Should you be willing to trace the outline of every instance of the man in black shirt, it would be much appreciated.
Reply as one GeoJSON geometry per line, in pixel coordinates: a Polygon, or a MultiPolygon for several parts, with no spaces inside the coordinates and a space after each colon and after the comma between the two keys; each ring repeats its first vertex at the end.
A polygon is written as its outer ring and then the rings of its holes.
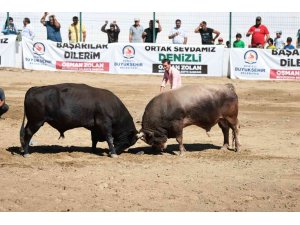
{"type": "Polygon", "coordinates": [[[202,21],[199,26],[195,29],[195,33],[200,33],[202,41],[202,44],[207,45],[213,45],[215,40],[217,39],[220,34],[220,32],[211,28],[208,28],[207,25],[206,21],[202,21]],[[214,38],[213,37],[213,33],[216,34],[214,38]]]}
{"type": "Polygon", "coordinates": [[[108,43],[114,43],[118,42],[118,38],[120,31],[120,30],[117,24],[116,25],[116,21],[112,21],[114,22],[110,24],[110,29],[105,29],[106,25],[107,27],[108,21],[105,21],[105,24],[102,26],[101,31],[105,33],[107,33],[108,39],[108,43]]]}
{"type": "Polygon", "coordinates": [[[5,104],[5,96],[4,92],[2,88],[0,88],[0,119],[2,115],[7,112],[9,108],[7,104],[5,104]]]}
{"type": "Polygon", "coordinates": [[[158,33],[162,31],[162,30],[159,20],[156,20],[156,21],[158,24],[158,28],[155,28],[155,41],[153,41],[153,24],[154,26],[153,20],[150,20],[149,23],[149,28],[145,29],[142,36],[144,40],[145,43],[154,43],[156,41],[157,35],[158,33]]]}

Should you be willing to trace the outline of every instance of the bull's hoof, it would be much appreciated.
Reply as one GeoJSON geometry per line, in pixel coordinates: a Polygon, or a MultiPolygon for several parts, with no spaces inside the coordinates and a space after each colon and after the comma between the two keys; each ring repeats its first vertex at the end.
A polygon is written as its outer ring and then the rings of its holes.
{"type": "Polygon", "coordinates": [[[222,150],[228,150],[229,148],[229,146],[228,145],[224,145],[219,149],[222,150]]]}
{"type": "Polygon", "coordinates": [[[118,155],[116,154],[110,154],[110,157],[113,158],[118,158],[118,155]]]}
{"type": "Polygon", "coordinates": [[[23,155],[24,158],[27,158],[31,155],[28,153],[24,154],[23,155]]]}

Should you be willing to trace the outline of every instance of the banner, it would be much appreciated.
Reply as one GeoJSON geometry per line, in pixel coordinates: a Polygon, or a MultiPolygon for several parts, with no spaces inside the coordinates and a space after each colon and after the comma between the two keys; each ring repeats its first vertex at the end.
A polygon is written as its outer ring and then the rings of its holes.
{"type": "Polygon", "coordinates": [[[16,67],[16,35],[6,35],[4,36],[0,36],[0,67],[16,67]]]}
{"type": "Polygon", "coordinates": [[[273,50],[265,49],[231,49],[230,57],[231,73],[231,78],[261,80],[300,80],[300,53],[299,49],[289,50],[277,49],[273,50]]]}
{"type": "Polygon", "coordinates": [[[164,45],[137,43],[124,44],[118,43],[107,44],[83,43],[72,44],[66,43],[58,43],[50,41],[33,41],[24,38],[22,41],[23,47],[23,52],[24,68],[36,70],[69,70],[82,71],[103,72],[117,74],[159,74],[164,72],[161,62],[165,58],[170,60],[173,66],[177,68],[183,75],[223,76],[223,64],[224,46],[213,46],[168,45],[164,45]]]}
{"type": "Polygon", "coordinates": [[[124,44],[115,43],[110,45],[112,60],[111,73],[122,74],[158,74],[164,72],[161,62],[165,58],[170,60],[172,65],[178,69],[182,74],[194,76],[198,75],[203,76],[222,76],[224,47],[220,46],[200,45],[202,46],[182,45],[172,45],[150,44],[146,43],[140,44],[136,43],[124,44]]]}
{"type": "Polygon", "coordinates": [[[33,41],[25,38],[22,38],[23,53],[24,69],[41,70],[56,70],[75,71],[98,72],[109,72],[110,68],[110,63],[106,59],[109,58],[104,55],[108,53],[108,44],[88,43],[78,43],[74,44],[68,43],[59,43],[48,40],[37,41],[33,41]]]}

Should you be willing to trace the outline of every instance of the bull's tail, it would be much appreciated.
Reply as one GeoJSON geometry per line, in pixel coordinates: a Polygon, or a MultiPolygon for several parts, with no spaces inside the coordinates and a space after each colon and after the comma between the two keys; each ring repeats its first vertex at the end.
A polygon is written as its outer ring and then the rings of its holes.
{"type": "Polygon", "coordinates": [[[24,148],[25,146],[24,138],[25,134],[25,126],[24,128],[26,114],[25,113],[25,104],[24,107],[24,112],[22,124],[20,130],[20,139],[21,147],[24,148]]]}

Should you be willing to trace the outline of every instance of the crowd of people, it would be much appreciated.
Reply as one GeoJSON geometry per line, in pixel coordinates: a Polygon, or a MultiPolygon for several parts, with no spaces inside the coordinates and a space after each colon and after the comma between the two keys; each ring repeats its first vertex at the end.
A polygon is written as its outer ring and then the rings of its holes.
{"type": "MultiPolygon", "coordinates": [[[[300,28],[297,32],[295,46],[292,44],[293,40],[292,37],[287,37],[286,42],[281,38],[282,31],[277,31],[275,37],[271,39],[269,31],[266,25],[262,24],[262,18],[257,16],[254,25],[250,27],[245,37],[251,37],[251,44],[246,46],[241,33],[236,33],[236,39],[232,44],[228,41],[226,42],[225,47],[243,48],[247,47],[251,48],[284,49],[289,49],[300,48],[300,28]]],[[[135,18],[134,23],[129,29],[129,43],[155,43],[158,34],[163,30],[159,20],[154,21],[150,19],[148,28],[144,29],[140,22],[140,18],[135,18]]],[[[202,43],[204,45],[223,45],[223,38],[219,37],[221,33],[218,30],[208,27],[206,21],[202,21],[195,29],[194,32],[200,34],[202,43]]],[[[40,21],[46,27],[47,35],[47,39],[56,42],[62,42],[61,31],[60,33],[61,26],[55,15],[51,15],[47,12],[45,12],[40,21]],[[48,21],[46,19],[48,15],[48,21]]],[[[74,15],[73,22],[68,29],[68,38],[70,43],[85,42],[87,34],[86,27],[83,23],[80,25],[78,17],[74,15]]],[[[168,37],[172,42],[174,44],[187,44],[188,40],[187,31],[181,27],[182,22],[179,18],[175,22],[175,26],[170,31],[168,37]]],[[[107,43],[114,43],[118,41],[121,30],[116,21],[109,24],[109,29],[106,29],[108,25],[108,21],[105,21],[104,25],[101,27],[101,31],[107,34],[107,43]]],[[[23,19],[23,28],[20,33],[22,37],[25,37],[33,40],[36,35],[28,17],[23,19]]],[[[19,30],[15,26],[13,18],[9,17],[6,21],[1,32],[5,35],[18,34],[19,30]]]]}

